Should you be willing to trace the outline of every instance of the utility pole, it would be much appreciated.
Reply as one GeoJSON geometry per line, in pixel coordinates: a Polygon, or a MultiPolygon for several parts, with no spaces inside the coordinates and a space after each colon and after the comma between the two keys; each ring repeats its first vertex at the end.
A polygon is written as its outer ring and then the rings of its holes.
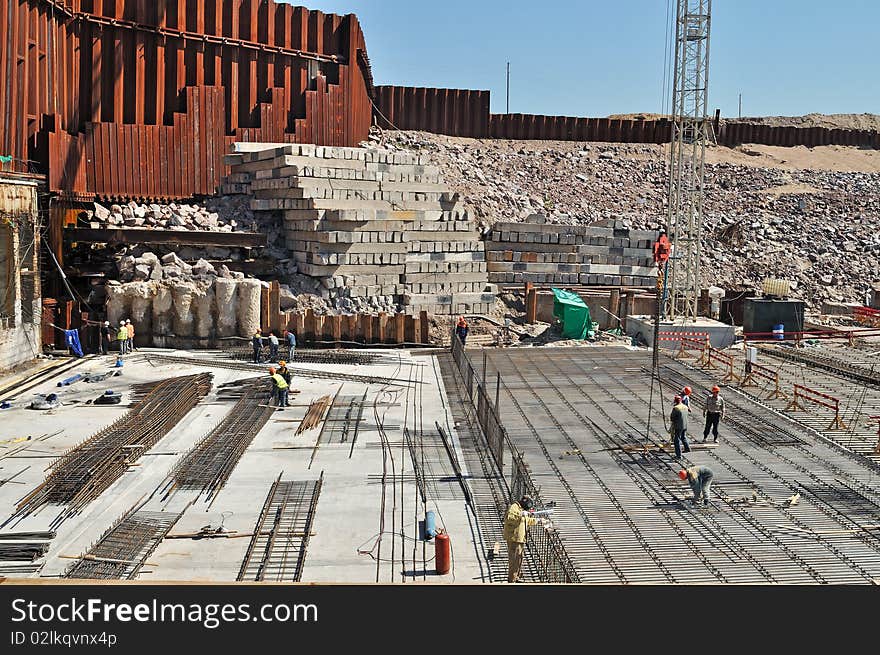
{"type": "Polygon", "coordinates": [[[739,99],[738,116],[741,120],[742,116],[742,93],[739,93],[739,99]]]}
{"type": "Polygon", "coordinates": [[[510,112],[509,98],[510,94],[510,63],[508,60],[507,64],[507,68],[506,99],[506,113],[509,114],[510,112]]]}
{"type": "Polygon", "coordinates": [[[665,313],[667,318],[696,321],[700,287],[700,236],[703,219],[705,164],[705,151],[711,135],[711,123],[707,117],[709,60],[709,40],[711,16],[711,0],[677,0],[675,51],[672,97],[673,102],[668,199],[667,232],[673,245],[666,282],[668,292],[665,313]]]}

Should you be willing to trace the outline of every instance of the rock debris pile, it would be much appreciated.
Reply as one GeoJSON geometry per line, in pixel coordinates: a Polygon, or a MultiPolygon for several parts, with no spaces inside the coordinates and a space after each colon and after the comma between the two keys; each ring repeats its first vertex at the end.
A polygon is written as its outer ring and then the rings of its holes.
{"type": "MultiPolygon", "coordinates": [[[[810,170],[782,162],[764,166],[750,165],[749,159],[765,163],[759,153],[745,146],[735,150],[715,146],[708,151],[706,221],[703,233],[703,286],[715,285],[732,290],[758,288],[767,276],[790,279],[795,294],[817,308],[823,300],[850,302],[864,300],[865,290],[880,272],[880,172],[822,170],[822,153],[806,151],[810,170]]],[[[429,155],[450,186],[460,192],[484,230],[498,221],[521,221],[535,213],[547,215],[549,222],[565,225],[585,225],[608,219],[623,220],[630,228],[655,230],[666,223],[667,166],[664,147],[658,145],[484,140],[454,138],[418,132],[386,132],[374,138],[386,147],[429,155]]],[[[866,156],[856,149],[850,149],[851,157],[866,156]]],[[[836,157],[847,156],[837,147],[836,157]]]]}

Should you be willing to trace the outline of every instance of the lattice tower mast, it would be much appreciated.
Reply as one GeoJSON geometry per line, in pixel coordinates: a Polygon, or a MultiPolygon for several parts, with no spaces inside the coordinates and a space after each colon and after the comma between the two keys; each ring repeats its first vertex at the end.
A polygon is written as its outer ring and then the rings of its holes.
{"type": "Polygon", "coordinates": [[[700,239],[705,195],[704,178],[706,145],[710,137],[711,124],[708,117],[709,40],[711,16],[711,0],[677,0],[674,69],[672,95],[672,131],[670,153],[670,174],[668,190],[667,232],[673,245],[666,282],[666,301],[665,314],[669,319],[696,320],[700,285],[700,239]]]}

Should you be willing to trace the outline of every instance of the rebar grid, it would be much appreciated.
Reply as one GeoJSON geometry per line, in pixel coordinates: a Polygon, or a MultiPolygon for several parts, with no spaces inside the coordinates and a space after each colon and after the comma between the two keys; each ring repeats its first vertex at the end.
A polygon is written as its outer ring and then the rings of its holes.
{"type": "Polygon", "coordinates": [[[317,504],[323,482],[323,472],[317,481],[281,481],[280,476],[271,487],[257,522],[237,579],[239,581],[260,581],[297,582],[301,580],[309,540],[314,521],[317,504]]]}
{"type": "Polygon", "coordinates": [[[171,482],[165,498],[176,488],[197,490],[211,499],[220,491],[246,449],[274,412],[275,408],[268,405],[270,397],[270,386],[266,378],[255,378],[238,382],[240,397],[227,416],[178,463],[171,475],[171,482]]]}
{"type": "Polygon", "coordinates": [[[81,559],[69,567],[64,574],[64,578],[85,579],[134,579],[145,564],[147,559],[161,542],[183,513],[177,513],[142,511],[133,511],[125,516],[107,531],[102,536],[81,559]]]}
{"type": "Polygon", "coordinates": [[[127,470],[129,466],[167,434],[210,390],[213,375],[207,373],[173,378],[133,387],[132,394],[135,404],[125,415],[81,444],[68,451],[53,465],[53,469],[44,482],[20,502],[12,518],[32,512],[46,503],[69,504],[67,508],[52,525],[75,513],[102,493],[127,470]]]}
{"type": "MultiPolygon", "coordinates": [[[[851,523],[844,503],[835,514],[833,494],[815,500],[807,489],[798,505],[789,506],[783,501],[801,490],[801,484],[835,484],[834,479],[845,479],[860,495],[861,510],[870,526],[877,497],[875,472],[868,462],[844,454],[782,417],[770,416],[745,399],[726,397],[730,416],[722,428],[729,434],[718,448],[691,453],[688,460],[710,463],[716,472],[716,488],[721,498],[710,510],[692,510],[680,502],[690,490],[674,476],[678,466],[660,446],[669,438],[656,427],[664,424],[659,399],[655,397],[652,434],[645,438],[650,376],[642,367],[651,365],[645,354],[619,349],[513,349],[489,352],[493,377],[499,370],[504,381],[500,403],[511,440],[523,453],[545,500],[558,501],[554,521],[582,580],[602,582],[680,582],[781,582],[785,583],[868,582],[880,572],[880,545],[874,531],[851,523]],[[736,495],[754,491],[754,499],[747,502],[736,495]],[[782,439],[765,439],[767,432],[784,434],[782,439]],[[823,532],[850,531],[832,538],[823,532]]],[[[662,373],[677,391],[687,383],[700,395],[714,382],[704,373],[687,370],[673,362],[662,373]]]]}

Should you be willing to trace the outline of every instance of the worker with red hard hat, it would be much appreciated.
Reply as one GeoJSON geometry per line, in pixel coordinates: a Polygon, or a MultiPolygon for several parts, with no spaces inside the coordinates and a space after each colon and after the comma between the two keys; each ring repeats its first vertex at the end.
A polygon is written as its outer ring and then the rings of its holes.
{"type": "Polygon", "coordinates": [[[691,387],[685,386],[682,391],[681,396],[683,404],[689,408],[690,398],[692,391],[691,387]]]}
{"type": "Polygon", "coordinates": [[[696,505],[702,497],[704,506],[709,505],[711,499],[710,492],[711,485],[714,477],[714,473],[708,466],[700,465],[680,470],[678,473],[679,478],[689,483],[693,492],[692,504],[696,505]]]}
{"type": "Polygon", "coordinates": [[[713,433],[713,441],[717,442],[719,434],[718,429],[719,422],[724,418],[725,410],[724,399],[719,395],[720,387],[716,385],[711,388],[711,394],[706,400],[704,408],[705,423],[703,441],[705,442],[711,429],[713,433]]]}

